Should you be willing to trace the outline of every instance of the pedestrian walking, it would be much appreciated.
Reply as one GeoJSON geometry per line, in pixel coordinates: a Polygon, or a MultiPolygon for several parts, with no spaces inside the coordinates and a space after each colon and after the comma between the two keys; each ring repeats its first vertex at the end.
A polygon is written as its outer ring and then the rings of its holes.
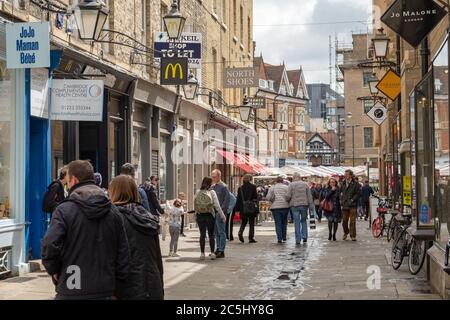
{"type": "Polygon", "coordinates": [[[164,214],[164,211],[160,204],[159,199],[159,178],[156,176],[151,176],[146,182],[144,185],[144,189],[146,193],[149,203],[150,211],[151,213],[156,215],[160,215],[164,214]]]}
{"type": "Polygon", "coordinates": [[[181,202],[184,213],[181,217],[181,221],[180,236],[185,237],[187,236],[184,233],[185,221],[188,209],[188,204],[186,200],[185,199],[186,197],[184,192],[179,192],[178,196],[178,200],[182,201],[181,202]]]}
{"type": "Polygon", "coordinates": [[[361,189],[361,198],[363,210],[364,217],[365,221],[367,221],[369,216],[370,208],[370,197],[374,194],[374,190],[372,188],[369,183],[369,180],[366,180],[363,187],[361,189]]]}
{"type": "Polygon", "coordinates": [[[336,241],[336,235],[338,228],[338,226],[342,216],[341,212],[340,195],[340,190],[338,182],[335,178],[330,178],[327,186],[324,191],[324,199],[321,205],[325,216],[328,221],[329,236],[328,239],[330,242],[331,240],[336,241]]]}
{"type": "Polygon", "coordinates": [[[313,189],[311,190],[315,208],[316,216],[318,223],[321,223],[322,217],[322,211],[320,208],[320,204],[323,199],[322,191],[322,185],[319,181],[319,183],[316,183],[313,189]]]}
{"type": "Polygon", "coordinates": [[[215,250],[215,238],[214,231],[216,214],[221,217],[223,222],[225,222],[226,218],[222,210],[216,193],[214,190],[210,190],[212,183],[212,178],[208,177],[204,177],[200,190],[195,197],[194,202],[194,208],[200,232],[200,244],[201,254],[200,259],[205,260],[205,247],[206,231],[208,235],[211,253],[209,256],[211,260],[216,259],[215,250]]]}
{"type": "Polygon", "coordinates": [[[343,227],[344,233],[343,240],[346,240],[349,234],[352,240],[352,241],[356,241],[356,219],[358,202],[361,195],[361,189],[360,185],[358,181],[351,170],[345,170],[345,178],[342,184],[341,196],[341,200],[343,221],[343,227]]]}
{"type": "Polygon", "coordinates": [[[230,197],[229,204],[226,217],[226,224],[227,240],[232,241],[234,241],[233,232],[233,228],[235,213],[234,209],[237,201],[237,197],[231,192],[230,193],[230,197]]]}
{"type": "Polygon", "coordinates": [[[130,253],[123,220],[118,210],[100,188],[94,184],[94,170],[90,162],[78,160],[70,163],[67,167],[67,172],[69,195],[55,210],[48,230],[41,242],[42,262],[55,285],[56,299],[95,299],[100,300],[112,299],[119,281],[127,281],[130,264],[130,253]]]}
{"type": "Polygon", "coordinates": [[[178,244],[178,240],[181,233],[182,218],[185,214],[185,212],[180,199],[175,199],[172,206],[169,202],[170,201],[166,201],[166,205],[168,210],[169,219],[168,223],[169,227],[169,231],[171,239],[169,249],[169,257],[180,257],[177,253],[178,244]]]}
{"type": "Polygon", "coordinates": [[[308,237],[308,229],[307,224],[308,210],[310,210],[312,216],[315,210],[313,198],[311,192],[311,190],[306,182],[303,181],[301,175],[295,172],[294,177],[294,182],[289,185],[288,191],[288,195],[290,199],[290,209],[293,214],[295,229],[295,234],[296,244],[300,244],[303,239],[303,243],[307,243],[308,237]]]}
{"type": "MultiPolygon", "coordinates": [[[[126,163],[121,167],[120,172],[121,175],[126,175],[130,176],[134,181],[135,177],[135,167],[130,163],[126,163]]],[[[141,185],[138,189],[138,192],[140,196],[140,202],[148,212],[150,209],[148,198],[146,193],[143,187],[141,185]]]]}
{"type": "Polygon", "coordinates": [[[289,206],[290,197],[288,193],[289,187],[285,184],[282,176],[278,176],[276,180],[276,184],[270,188],[267,196],[267,200],[271,202],[271,209],[275,222],[277,239],[279,244],[287,241],[287,230],[289,206]]]}
{"type": "Polygon", "coordinates": [[[130,268],[129,273],[126,279],[118,281],[117,286],[116,295],[117,299],[124,300],[161,300],[164,298],[163,287],[163,267],[158,235],[159,221],[159,216],[152,215],[149,211],[144,208],[140,202],[140,196],[138,192],[138,188],[133,178],[127,175],[119,175],[112,180],[109,187],[109,192],[112,203],[116,206],[120,213],[123,220],[130,250],[130,268]]]}
{"type": "Polygon", "coordinates": [[[254,239],[255,233],[254,226],[255,228],[255,220],[259,212],[258,198],[257,189],[255,185],[251,183],[252,179],[253,179],[252,175],[246,174],[243,178],[243,185],[238,188],[236,205],[235,207],[235,211],[240,213],[241,220],[241,224],[240,229],[238,234],[239,240],[243,243],[245,242],[243,234],[248,223],[249,225],[249,243],[254,243],[258,242],[254,239]]]}
{"type": "MultiPolygon", "coordinates": [[[[216,169],[212,171],[212,176],[213,184],[211,189],[214,190],[218,198],[219,202],[221,208],[223,213],[226,214],[228,210],[229,204],[229,191],[227,186],[222,180],[222,176],[221,171],[216,169]]],[[[222,221],[222,217],[219,215],[215,215],[215,229],[216,243],[217,247],[215,251],[216,258],[225,258],[226,236],[226,219],[222,221]]]]}
{"type": "MultiPolygon", "coordinates": [[[[42,211],[51,215],[55,211],[57,207],[67,196],[66,186],[68,181],[67,180],[67,167],[64,167],[59,170],[58,179],[52,182],[47,188],[47,190],[43,197],[42,206],[42,211]]],[[[50,220],[51,216],[48,216],[48,220],[50,220]]]]}

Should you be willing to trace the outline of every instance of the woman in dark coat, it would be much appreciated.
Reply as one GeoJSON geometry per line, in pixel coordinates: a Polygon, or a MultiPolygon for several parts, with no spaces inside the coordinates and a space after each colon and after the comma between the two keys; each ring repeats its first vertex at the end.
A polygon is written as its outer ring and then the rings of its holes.
{"type": "Polygon", "coordinates": [[[109,189],[111,200],[117,207],[122,216],[128,240],[130,251],[130,269],[128,277],[126,281],[121,282],[116,284],[116,298],[124,300],[164,300],[163,267],[158,233],[159,223],[159,218],[150,213],[141,205],[139,195],[135,181],[131,177],[124,175],[120,175],[112,180],[109,189]]]}
{"type": "Polygon", "coordinates": [[[244,240],[243,234],[247,224],[248,222],[250,226],[249,235],[249,243],[254,243],[258,242],[254,238],[254,227],[256,218],[259,213],[259,209],[257,187],[251,183],[253,177],[250,175],[245,175],[243,178],[243,185],[238,188],[237,198],[236,205],[233,212],[239,212],[241,220],[241,226],[238,235],[240,240],[243,244],[244,240]],[[256,205],[256,209],[254,213],[245,212],[244,207],[244,201],[254,201],[256,205]]]}
{"type": "Polygon", "coordinates": [[[333,205],[333,211],[330,212],[323,210],[323,212],[328,221],[329,235],[328,240],[336,241],[336,234],[341,217],[340,193],[340,191],[337,180],[333,178],[331,178],[328,183],[327,187],[324,191],[324,197],[327,201],[331,201],[333,205]]]}

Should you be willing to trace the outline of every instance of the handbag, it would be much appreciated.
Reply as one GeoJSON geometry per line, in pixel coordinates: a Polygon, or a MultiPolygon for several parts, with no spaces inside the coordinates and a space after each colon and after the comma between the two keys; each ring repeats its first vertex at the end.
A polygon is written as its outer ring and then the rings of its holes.
{"type": "Polygon", "coordinates": [[[258,212],[258,204],[253,200],[244,200],[244,195],[241,186],[240,191],[241,195],[243,204],[243,213],[246,215],[251,215],[249,216],[256,215],[258,212]]]}
{"type": "Polygon", "coordinates": [[[320,209],[327,212],[333,212],[334,210],[334,206],[332,201],[330,200],[324,199],[320,204],[320,209]]]}

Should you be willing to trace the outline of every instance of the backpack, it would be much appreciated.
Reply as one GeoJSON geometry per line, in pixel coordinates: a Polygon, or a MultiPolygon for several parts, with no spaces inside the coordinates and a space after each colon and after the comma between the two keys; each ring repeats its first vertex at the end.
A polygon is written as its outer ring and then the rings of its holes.
{"type": "Polygon", "coordinates": [[[201,190],[197,195],[194,201],[194,209],[197,214],[206,213],[214,213],[214,203],[212,198],[211,191],[201,190]]]}
{"type": "Polygon", "coordinates": [[[45,194],[44,194],[41,208],[43,212],[48,213],[52,213],[55,208],[53,206],[54,201],[57,200],[61,201],[64,199],[57,199],[58,197],[57,189],[56,188],[52,188],[54,184],[58,184],[59,182],[58,181],[54,181],[49,185],[45,194]]]}

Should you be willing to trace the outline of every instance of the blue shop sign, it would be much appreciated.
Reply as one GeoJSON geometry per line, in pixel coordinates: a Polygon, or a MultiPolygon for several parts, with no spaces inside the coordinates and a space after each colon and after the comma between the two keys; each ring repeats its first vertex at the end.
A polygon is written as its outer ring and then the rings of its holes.
{"type": "Polygon", "coordinates": [[[45,68],[50,67],[50,27],[49,22],[35,22],[33,23],[11,23],[6,25],[6,45],[7,69],[33,68],[45,68]]]}

